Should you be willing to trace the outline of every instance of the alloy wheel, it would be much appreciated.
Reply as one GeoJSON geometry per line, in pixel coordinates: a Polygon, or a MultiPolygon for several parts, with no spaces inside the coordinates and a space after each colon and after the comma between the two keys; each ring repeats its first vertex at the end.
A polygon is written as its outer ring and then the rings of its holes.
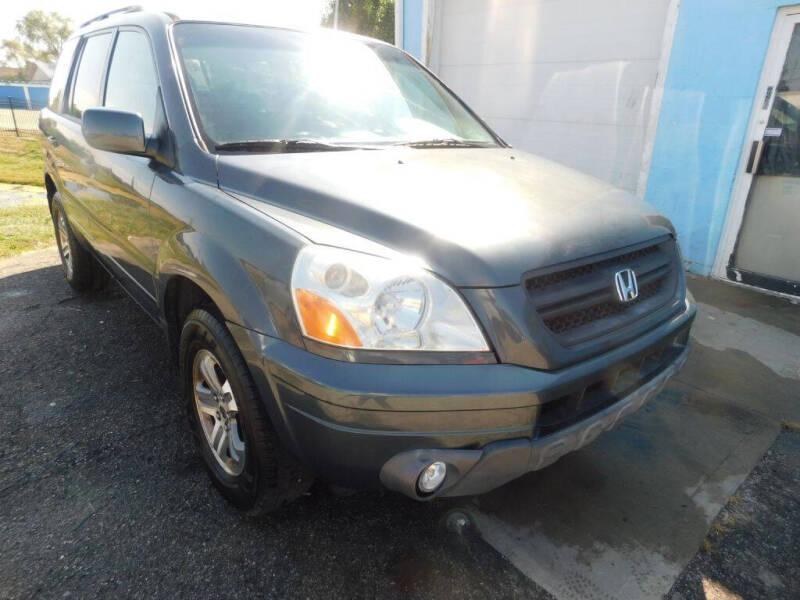
{"type": "Polygon", "coordinates": [[[66,272],[67,277],[71,278],[73,274],[73,270],[72,257],[69,242],[68,230],[65,218],[62,211],[58,209],[57,216],[57,223],[58,243],[59,251],[61,255],[66,272]]]}
{"type": "Polygon", "coordinates": [[[229,381],[222,368],[218,359],[210,351],[202,349],[195,356],[193,366],[193,388],[195,404],[199,421],[210,450],[219,464],[226,473],[232,476],[237,476],[243,472],[245,460],[245,444],[241,429],[237,404],[229,381]]]}

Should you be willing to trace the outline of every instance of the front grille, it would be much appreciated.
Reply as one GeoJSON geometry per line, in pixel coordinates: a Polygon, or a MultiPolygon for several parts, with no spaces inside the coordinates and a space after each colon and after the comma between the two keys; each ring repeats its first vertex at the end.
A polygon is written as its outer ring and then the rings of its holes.
{"type": "Polygon", "coordinates": [[[654,245],[640,249],[594,263],[590,263],[575,267],[546,274],[528,279],[527,285],[529,290],[535,290],[542,289],[555,284],[570,280],[593,273],[606,267],[620,265],[627,262],[631,262],[642,257],[658,252],[658,246],[654,245]]]}
{"type": "Polygon", "coordinates": [[[675,296],[678,279],[678,265],[674,242],[669,238],[631,250],[622,250],[617,254],[579,261],[540,273],[534,273],[526,281],[526,286],[539,316],[546,327],[565,345],[574,345],[608,333],[657,310],[675,296]],[[639,295],[633,302],[623,303],[617,299],[614,284],[614,273],[625,268],[633,268],[638,280],[639,295]]]}
{"type": "Polygon", "coordinates": [[[665,344],[626,362],[616,365],[593,381],[570,393],[562,395],[542,405],[539,410],[534,433],[536,438],[548,436],[587,418],[619,401],[646,383],[661,372],[668,365],[672,363],[685,348],[688,338],[688,328],[672,338],[665,344]]]}
{"type": "Polygon", "coordinates": [[[552,332],[559,334],[600,319],[623,313],[633,304],[646,300],[658,294],[663,284],[663,278],[639,287],[639,296],[630,303],[624,304],[609,301],[603,302],[559,316],[543,320],[545,324],[552,332]]]}

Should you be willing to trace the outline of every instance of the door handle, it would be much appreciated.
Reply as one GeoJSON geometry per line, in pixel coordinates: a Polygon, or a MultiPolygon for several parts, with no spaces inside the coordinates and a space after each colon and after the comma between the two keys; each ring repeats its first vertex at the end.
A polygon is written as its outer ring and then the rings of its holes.
{"type": "Polygon", "coordinates": [[[750,153],[749,155],[745,172],[749,174],[753,173],[753,171],[757,166],[759,161],[761,150],[763,144],[761,139],[752,142],[750,153]]]}
{"type": "Polygon", "coordinates": [[[56,137],[52,135],[47,135],[46,138],[51,144],[55,147],[59,146],[59,142],[58,142],[56,137]]]}

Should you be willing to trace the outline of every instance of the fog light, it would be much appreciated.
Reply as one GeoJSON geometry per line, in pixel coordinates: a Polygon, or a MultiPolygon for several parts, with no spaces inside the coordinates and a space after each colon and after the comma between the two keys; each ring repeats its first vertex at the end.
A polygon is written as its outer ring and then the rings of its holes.
{"type": "Polygon", "coordinates": [[[436,461],[427,466],[420,474],[418,480],[418,487],[420,492],[427,494],[434,492],[444,481],[446,473],[446,466],[444,462],[436,461]]]}

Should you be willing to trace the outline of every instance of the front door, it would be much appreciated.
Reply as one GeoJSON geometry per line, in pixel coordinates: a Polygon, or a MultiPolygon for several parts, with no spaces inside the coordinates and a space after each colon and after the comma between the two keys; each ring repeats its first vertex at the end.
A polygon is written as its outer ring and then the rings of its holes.
{"type": "Polygon", "coordinates": [[[782,10],[779,14],[763,73],[759,97],[756,103],[736,189],[744,206],[736,238],[732,239],[724,274],[731,280],[794,295],[800,295],[800,7],[782,10]]]}
{"type": "MultiPolygon", "coordinates": [[[[93,183],[98,200],[92,204],[92,214],[107,231],[113,241],[114,251],[106,254],[117,270],[122,271],[120,281],[134,298],[147,310],[156,310],[156,301],[150,208],[150,194],[155,176],[156,162],[147,157],[126,155],[98,150],[94,150],[95,169],[93,183]]],[[[103,106],[139,114],[143,118],[145,135],[148,140],[154,135],[157,106],[160,102],[158,77],[149,40],[145,32],[136,28],[121,28],[114,41],[106,79],[103,106]]]]}

